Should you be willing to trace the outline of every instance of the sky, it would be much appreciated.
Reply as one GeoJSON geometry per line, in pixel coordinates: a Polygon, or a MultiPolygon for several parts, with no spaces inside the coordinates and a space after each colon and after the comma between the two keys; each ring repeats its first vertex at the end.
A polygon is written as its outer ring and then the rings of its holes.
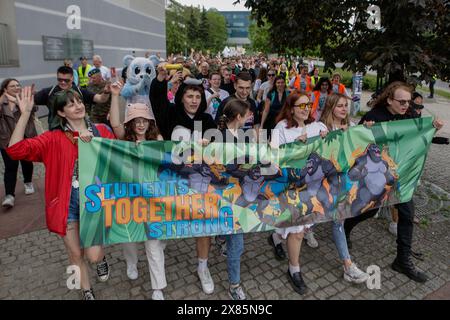
{"type": "Polygon", "coordinates": [[[248,9],[244,7],[243,3],[245,3],[245,0],[241,0],[241,3],[235,6],[233,4],[234,0],[177,0],[177,2],[181,3],[181,4],[189,6],[191,5],[196,6],[200,5],[200,7],[204,6],[205,8],[206,9],[215,8],[219,10],[220,11],[249,11],[248,9]]]}

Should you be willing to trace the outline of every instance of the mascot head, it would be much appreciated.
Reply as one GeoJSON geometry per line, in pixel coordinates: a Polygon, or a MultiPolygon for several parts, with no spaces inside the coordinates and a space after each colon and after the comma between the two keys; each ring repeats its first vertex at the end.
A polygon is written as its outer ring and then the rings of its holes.
{"type": "Polygon", "coordinates": [[[155,68],[152,62],[148,58],[138,57],[140,58],[135,58],[131,62],[127,70],[127,80],[130,84],[135,85],[144,80],[146,86],[150,87],[151,83],[156,76],[155,68]]]}

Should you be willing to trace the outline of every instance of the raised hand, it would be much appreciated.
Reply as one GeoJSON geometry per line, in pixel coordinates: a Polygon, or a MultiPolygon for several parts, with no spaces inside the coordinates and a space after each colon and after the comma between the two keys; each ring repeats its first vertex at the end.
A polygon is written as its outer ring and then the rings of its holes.
{"type": "Polygon", "coordinates": [[[119,96],[121,91],[123,87],[123,80],[116,82],[112,84],[110,89],[113,96],[119,96]]]}
{"type": "Polygon", "coordinates": [[[22,114],[23,113],[31,113],[33,109],[34,103],[34,96],[32,93],[32,87],[28,86],[23,88],[20,95],[18,94],[16,97],[19,108],[22,114]]]}

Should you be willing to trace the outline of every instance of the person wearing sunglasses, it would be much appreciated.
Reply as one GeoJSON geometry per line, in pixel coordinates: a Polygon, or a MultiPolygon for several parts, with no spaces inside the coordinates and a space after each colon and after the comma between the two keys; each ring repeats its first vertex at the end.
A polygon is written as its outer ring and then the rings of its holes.
{"type": "MultiPolygon", "coordinates": [[[[284,105],[277,118],[277,124],[272,134],[271,147],[276,148],[284,144],[299,141],[306,144],[308,138],[320,135],[321,137],[325,137],[328,131],[325,125],[319,122],[315,122],[310,113],[312,105],[308,96],[297,91],[295,91],[287,97],[284,105]]],[[[305,233],[312,225],[301,226],[282,228],[278,228],[269,236],[268,241],[270,245],[274,248],[275,258],[278,260],[286,260],[286,254],[282,245],[282,239],[287,239],[288,263],[289,267],[287,273],[288,278],[295,292],[302,295],[306,293],[307,287],[303,279],[300,267],[300,258],[301,246],[305,233]]]]}
{"type": "MultiPolygon", "coordinates": [[[[412,246],[414,213],[415,209],[413,199],[408,202],[402,203],[395,205],[398,211],[397,236],[397,255],[391,267],[394,270],[405,275],[414,281],[421,283],[427,282],[428,278],[425,273],[417,269],[414,265],[411,258],[412,254],[412,246]]],[[[365,114],[362,118],[359,124],[363,124],[368,121],[379,122],[392,121],[412,118],[407,112],[412,102],[412,87],[406,83],[397,81],[390,84],[379,97],[375,102],[372,110],[365,114]]],[[[345,220],[344,226],[347,242],[350,247],[350,237],[352,229],[361,222],[376,215],[379,209],[373,209],[365,212],[357,216],[345,220]]],[[[433,125],[438,131],[442,128],[444,124],[440,119],[434,119],[433,125]]]]}
{"type": "Polygon", "coordinates": [[[260,105],[264,105],[264,101],[266,100],[268,92],[272,89],[276,75],[276,71],[272,69],[270,69],[267,74],[267,81],[263,82],[259,88],[256,99],[259,103],[260,105]]]}
{"type": "MultiPolygon", "coordinates": [[[[13,131],[17,124],[21,115],[20,109],[18,105],[17,96],[21,91],[21,86],[18,80],[10,78],[3,81],[0,88],[0,144],[1,152],[5,167],[4,174],[5,197],[2,203],[3,208],[10,209],[14,207],[15,203],[15,192],[19,162],[21,164],[24,180],[24,189],[26,195],[32,195],[35,191],[32,181],[33,171],[33,163],[25,160],[19,161],[14,160],[9,157],[5,150],[9,143],[13,131]]],[[[26,125],[24,136],[30,138],[37,136],[37,131],[34,122],[34,114],[37,108],[34,107],[29,120],[26,125]]]]}
{"type": "Polygon", "coordinates": [[[85,105],[92,105],[96,103],[100,104],[107,103],[110,97],[110,84],[106,85],[104,90],[96,94],[86,89],[81,89],[74,85],[74,72],[72,68],[67,66],[61,66],[57,71],[57,85],[45,88],[35,93],[34,98],[35,105],[46,105],[49,111],[48,120],[49,130],[53,130],[58,128],[58,121],[55,121],[56,112],[54,108],[55,97],[53,96],[58,92],[72,89],[78,93],[82,99],[82,100],[85,105]]]}

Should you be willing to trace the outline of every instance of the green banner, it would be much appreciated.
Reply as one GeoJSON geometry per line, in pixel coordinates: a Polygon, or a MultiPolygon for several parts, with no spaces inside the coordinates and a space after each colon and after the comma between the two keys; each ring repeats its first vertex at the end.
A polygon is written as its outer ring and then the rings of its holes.
{"type": "Polygon", "coordinates": [[[122,141],[95,138],[89,143],[79,143],[80,193],[80,234],[82,246],[89,247],[95,245],[145,241],[149,239],[170,239],[223,234],[258,232],[284,227],[348,218],[370,209],[411,200],[424,166],[428,150],[435,131],[430,117],[400,121],[379,123],[370,128],[356,126],[348,130],[331,132],[323,139],[319,137],[308,140],[307,144],[296,142],[272,149],[267,145],[212,143],[205,147],[199,145],[166,141],[151,141],[139,144],[122,141]]]}

